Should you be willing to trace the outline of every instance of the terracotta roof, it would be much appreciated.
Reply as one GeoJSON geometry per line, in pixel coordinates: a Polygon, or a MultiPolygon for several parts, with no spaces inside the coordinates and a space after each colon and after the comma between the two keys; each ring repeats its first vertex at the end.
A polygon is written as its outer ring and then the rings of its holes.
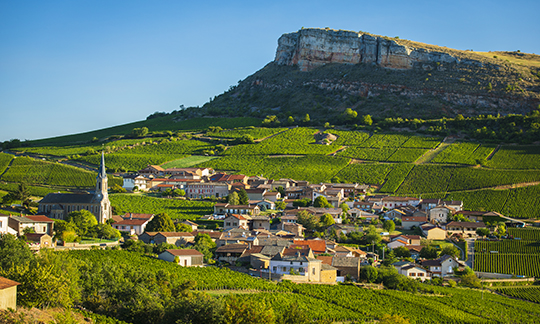
{"type": "Polygon", "coordinates": [[[291,255],[293,256],[298,254],[299,252],[301,256],[308,256],[309,254],[310,249],[309,246],[300,246],[292,245],[288,248],[287,248],[283,251],[283,255],[287,255],[287,256],[291,255]]]}
{"type": "Polygon", "coordinates": [[[26,218],[28,218],[36,222],[47,222],[54,223],[54,220],[51,219],[43,215],[26,215],[26,218]]]}
{"type": "Polygon", "coordinates": [[[294,241],[295,246],[296,245],[306,245],[310,247],[313,251],[315,253],[325,253],[326,251],[326,242],[322,240],[298,240],[294,241]]]}
{"type": "Polygon", "coordinates": [[[175,256],[202,256],[204,255],[200,252],[196,250],[192,249],[170,249],[165,251],[175,256]]]}
{"type": "Polygon", "coordinates": [[[161,234],[162,236],[169,237],[192,237],[194,236],[193,233],[181,232],[160,232],[155,235],[161,234]]]}
{"type": "Polygon", "coordinates": [[[40,241],[43,236],[46,235],[50,237],[50,236],[44,233],[27,233],[29,234],[25,234],[26,238],[31,241],[35,242],[40,241]]]}
{"type": "Polygon", "coordinates": [[[150,220],[146,219],[123,219],[120,221],[118,221],[113,224],[114,225],[125,225],[140,226],[148,222],[150,220]]]}
{"type": "Polygon", "coordinates": [[[0,277],[0,289],[4,289],[19,285],[21,284],[17,282],[3,277],[0,277]]]}
{"type": "Polygon", "coordinates": [[[416,217],[412,216],[403,216],[402,219],[402,221],[417,222],[427,222],[427,217],[423,216],[416,217]]]}
{"type": "Polygon", "coordinates": [[[420,252],[421,250],[424,246],[420,245],[409,245],[405,246],[409,251],[413,251],[420,252]]]}
{"type": "Polygon", "coordinates": [[[152,218],[154,214],[150,214],[134,213],[127,213],[123,216],[122,216],[125,220],[125,218],[140,219],[148,219],[152,218]]]}
{"type": "Polygon", "coordinates": [[[239,214],[232,214],[228,217],[233,217],[239,220],[247,220],[246,218],[239,214]]]}
{"type": "Polygon", "coordinates": [[[321,260],[323,264],[330,265],[332,265],[332,258],[334,257],[330,256],[317,256],[316,258],[319,260],[321,260]]]}

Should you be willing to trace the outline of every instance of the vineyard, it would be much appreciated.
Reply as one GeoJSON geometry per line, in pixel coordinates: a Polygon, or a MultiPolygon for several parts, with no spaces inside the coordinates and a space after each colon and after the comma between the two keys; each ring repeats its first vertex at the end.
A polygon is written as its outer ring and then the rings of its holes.
{"type": "MultiPolygon", "coordinates": [[[[1,180],[15,183],[25,182],[29,184],[41,184],[53,186],[78,187],[83,188],[94,187],[97,173],[87,171],[74,167],[57,163],[53,163],[25,157],[16,157],[8,171],[2,176],[1,180]]],[[[115,177],[110,177],[109,182],[111,186],[115,184],[122,185],[122,180],[115,177]]]]}
{"type": "Polygon", "coordinates": [[[216,132],[207,132],[206,136],[212,137],[225,138],[235,139],[240,138],[246,135],[249,135],[253,137],[253,139],[257,140],[271,136],[280,132],[286,130],[286,128],[271,128],[257,127],[259,128],[251,127],[247,127],[245,128],[239,128],[227,130],[216,132]]]}
{"type": "Polygon", "coordinates": [[[494,168],[513,169],[540,169],[540,146],[502,146],[487,163],[487,165],[494,168]]]}
{"type": "Polygon", "coordinates": [[[160,198],[156,198],[145,196],[137,196],[125,194],[111,194],[109,198],[115,214],[120,215],[128,212],[137,213],[147,213],[151,214],[166,213],[173,219],[185,219],[194,220],[206,215],[213,213],[213,207],[214,203],[205,201],[195,201],[160,198]]]}
{"type": "Polygon", "coordinates": [[[4,153],[0,153],[0,176],[6,170],[10,163],[13,159],[13,155],[4,153]]]}
{"type": "Polygon", "coordinates": [[[495,146],[486,145],[482,145],[474,143],[455,143],[457,144],[452,144],[447,147],[436,156],[431,162],[437,163],[454,164],[465,164],[474,165],[483,163],[487,158],[491,154],[495,148],[495,146]]]}
{"type": "Polygon", "coordinates": [[[226,268],[208,267],[198,268],[182,267],[133,252],[119,251],[88,250],[84,251],[71,251],[66,255],[73,259],[76,264],[81,264],[81,280],[92,284],[84,285],[86,294],[90,296],[98,292],[107,292],[116,297],[116,289],[121,287],[122,291],[130,291],[132,285],[160,290],[162,286],[156,286],[155,282],[167,281],[170,286],[177,286],[186,279],[196,281],[196,288],[203,291],[222,290],[245,290],[247,294],[241,294],[242,298],[253,298],[267,302],[277,311],[294,302],[311,319],[328,319],[341,322],[357,321],[368,322],[379,320],[386,314],[398,315],[414,323],[534,323],[540,315],[540,309],[531,307],[527,302],[511,299],[491,293],[484,293],[483,299],[481,290],[449,288],[425,285],[420,286],[428,292],[412,293],[394,290],[373,290],[360,288],[353,285],[318,285],[283,283],[278,284],[232,271],[226,268]]]}
{"type": "Polygon", "coordinates": [[[507,274],[522,275],[530,277],[540,277],[540,229],[532,228],[508,228],[509,234],[520,239],[508,239],[500,241],[475,241],[475,256],[474,267],[476,271],[502,273],[507,274]]]}
{"type": "Polygon", "coordinates": [[[497,291],[508,296],[509,296],[537,303],[540,303],[540,287],[536,286],[534,287],[525,287],[497,288],[497,291]]]}

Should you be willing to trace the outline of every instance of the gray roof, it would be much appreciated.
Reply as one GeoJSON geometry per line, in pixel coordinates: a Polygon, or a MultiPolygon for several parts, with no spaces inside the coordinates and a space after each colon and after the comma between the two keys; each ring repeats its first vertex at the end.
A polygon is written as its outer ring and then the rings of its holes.
{"type": "Polygon", "coordinates": [[[267,245],[269,246],[264,246],[260,253],[264,255],[267,255],[271,257],[283,252],[285,248],[284,246],[273,246],[267,245]]]}
{"type": "Polygon", "coordinates": [[[68,193],[49,193],[38,203],[43,204],[60,204],[73,203],[84,204],[93,203],[94,196],[93,194],[83,193],[72,194],[68,193]]]}
{"type": "Polygon", "coordinates": [[[332,260],[332,266],[337,267],[358,267],[360,263],[360,258],[356,257],[348,257],[334,256],[332,260]]]}

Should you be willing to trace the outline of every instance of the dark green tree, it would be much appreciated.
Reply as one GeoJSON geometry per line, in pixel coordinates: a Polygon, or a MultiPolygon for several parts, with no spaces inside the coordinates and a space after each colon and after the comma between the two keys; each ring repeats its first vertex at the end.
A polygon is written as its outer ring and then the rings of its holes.
{"type": "Polygon", "coordinates": [[[383,224],[383,229],[390,233],[394,231],[395,229],[395,223],[391,220],[386,220],[383,224]]]}
{"type": "Polygon", "coordinates": [[[249,203],[249,198],[245,189],[243,188],[241,188],[238,194],[239,202],[240,205],[248,205],[249,203]]]}
{"type": "Polygon", "coordinates": [[[361,268],[360,273],[360,278],[365,281],[372,283],[376,281],[378,276],[378,271],[375,267],[371,266],[365,266],[361,268]]]}
{"type": "Polygon", "coordinates": [[[408,258],[411,257],[411,254],[409,250],[404,246],[399,246],[401,247],[398,247],[393,250],[395,254],[396,257],[404,258],[408,258]]]}
{"type": "Polygon", "coordinates": [[[169,216],[165,213],[160,213],[156,215],[155,215],[153,219],[150,221],[146,227],[145,231],[150,232],[174,232],[175,228],[174,224],[169,216]]]}
{"type": "Polygon", "coordinates": [[[206,262],[212,258],[216,248],[216,243],[212,241],[211,237],[207,234],[199,233],[195,238],[195,243],[193,247],[195,249],[203,254],[206,262]]]}
{"type": "Polygon", "coordinates": [[[436,248],[432,246],[426,246],[422,248],[419,254],[420,257],[422,258],[429,259],[433,259],[437,258],[438,254],[438,252],[436,248]]]}
{"type": "Polygon", "coordinates": [[[327,200],[324,196],[319,196],[314,200],[313,205],[314,207],[321,208],[329,208],[333,207],[327,200]]]}
{"type": "Polygon", "coordinates": [[[227,196],[227,200],[230,205],[239,205],[239,197],[237,192],[233,192],[227,196]]]}

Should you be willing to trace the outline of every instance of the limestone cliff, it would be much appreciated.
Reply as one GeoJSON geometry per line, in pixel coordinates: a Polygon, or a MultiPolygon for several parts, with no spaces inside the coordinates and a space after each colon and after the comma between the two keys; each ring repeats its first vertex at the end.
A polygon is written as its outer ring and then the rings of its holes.
{"type": "MultiPolygon", "coordinates": [[[[298,65],[301,71],[308,71],[328,63],[346,63],[350,64],[365,63],[371,63],[382,67],[396,69],[410,69],[419,63],[431,63],[435,62],[446,63],[461,63],[461,59],[447,53],[434,51],[423,48],[417,48],[400,44],[394,39],[349,31],[310,28],[302,29],[297,32],[282,35],[279,39],[276,53],[275,62],[281,65],[298,65]]],[[[467,64],[481,64],[483,63],[466,60],[467,64]]]]}

